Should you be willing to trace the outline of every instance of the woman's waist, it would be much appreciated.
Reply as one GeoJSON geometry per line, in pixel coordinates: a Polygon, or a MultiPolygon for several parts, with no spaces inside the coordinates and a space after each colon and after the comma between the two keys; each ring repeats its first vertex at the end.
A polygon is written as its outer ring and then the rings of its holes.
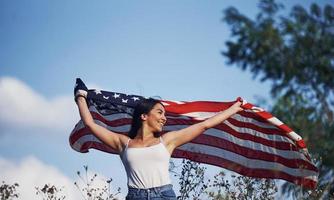
{"type": "Polygon", "coordinates": [[[134,186],[128,186],[128,190],[130,191],[143,192],[149,192],[151,191],[160,192],[172,189],[173,187],[173,185],[171,184],[167,184],[163,185],[154,187],[146,188],[138,188],[134,186]]]}

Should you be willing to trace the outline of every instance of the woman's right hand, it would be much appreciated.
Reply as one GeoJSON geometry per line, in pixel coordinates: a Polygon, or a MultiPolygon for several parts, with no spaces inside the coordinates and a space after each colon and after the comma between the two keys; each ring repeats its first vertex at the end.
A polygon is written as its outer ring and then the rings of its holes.
{"type": "Polygon", "coordinates": [[[237,100],[229,109],[233,110],[234,113],[236,113],[240,111],[241,111],[245,110],[241,107],[242,105],[242,100],[237,100]]]}
{"type": "Polygon", "coordinates": [[[78,98],[78,97],[83,96],[81,97],[87,98],[88,90],[88,89],[84,83],[79,77],[78,79],[77,77],[76,82],[74,89],[74,96],[76,103],[78,98]]]}

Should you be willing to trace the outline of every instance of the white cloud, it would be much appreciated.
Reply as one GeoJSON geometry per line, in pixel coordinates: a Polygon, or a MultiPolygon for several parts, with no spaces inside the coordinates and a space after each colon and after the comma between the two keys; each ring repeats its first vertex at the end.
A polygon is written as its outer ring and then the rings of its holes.
{"type": "MultiPolygon", "coordinates": [[[[16,189],[19,194],[19,200],[34,199],[42,199],[41,196],[37,196],[35,187],[42,188],[46,184],[54,185],[58,188],[63,187],[63,191],[59,193],[65,196],[67,200],[74,200],[83,199],[78,189],[74,184],[75,181],[81,185],[80,187],[82,188],[82,182],[78,177],[78,179],[74,181],[67,177],[63,174],[55,167],[44,163],[32,156],[30,156],[23,159],[18,163],[4,159],[5,158],[0,157],[0,182],[5,181],[6,184],[10,184],[18,183],[19,187],[16,189]]],[[[98,174],[96,179],[91,187],[96,188],[98,187],[101,188],[105,185],[106,178],[98,174]]],[[[88,173],[88,177],[92,177],[93,172],[88,173]]],[[[118,198],[122,198],[121,195],[117,195],[118,198]]]]}
{"type": "Polygon", "coordinates": [[[1,112],[0,119],[0,123],[6,125],[13,127],[17,126],[21,128],[30,127],[59,129],[72,128],[78,119],[78,112],[74,103],[72,96],[67,96],[59,97],[49,100],[39,94],[30,87],[18,79],[11,77],[0,77],[0,108],[1,112]]]}
{"type": "Polygon", "coordinates": [[[5,183],[10,184],[18,183],[20,185],[17,189],[21,200],[30,199],[38,199],[40,198],[36,195],[36,191],[35,187],[39,187],[41,188],[46,184],[55,185],[57,188],[64,187],[64,192],[61,193],[67,197],[65,198],[71,200],[80,199],[80,195],[74,185],[72,180],[62,174],[59,170],[52,166],[45,164],[33,157],[28,157],[24,159],[19,163],[15,163],[7,160],[0,157],[0,173],[1,181],[5,181],[5,183]]]}

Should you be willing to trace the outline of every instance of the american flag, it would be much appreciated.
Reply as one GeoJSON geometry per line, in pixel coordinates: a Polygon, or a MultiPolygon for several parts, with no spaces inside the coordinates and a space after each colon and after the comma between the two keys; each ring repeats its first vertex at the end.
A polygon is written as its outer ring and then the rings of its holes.
{"type": "MultiPolygon", "coordinates": [[[[278,119],[262,109],[244,101],[242,106],[244,110],[232,116],[217,126],[207,130],[189,143],[183,145],[174,150],[172,157],[177,158],[186,158],[197,162],[204,163],[225,168],[246,176],[260,178],[270,178],[281,179],[309,188],[315,188],[317,184],[318,170],[311,160],[307,151],[306,146],[301,137],[278,119]]],[[[129,95],[120,93],[97,90],[89,90],[87,98],[89,109],[96,123],[114,132],[121,134],[127,134],[130,129],[132,113],[136,104],[141,101],[145,97],[134,95],[129,95]]],[[[235,102],[227,102],[195,101],[191,102],[162,100],[166,110],[167,121],[164,127],[162,134],[171,131],[181,129],[204,120],[229,107],[235,102]]],[[[69,141],[72,148],[77,151],[83,153],[87,152],[92,148],[106,152],[116,154],[116,151],[105,145],[88,130],[81,120],[76,125],[70,135],[69,141]]]]}

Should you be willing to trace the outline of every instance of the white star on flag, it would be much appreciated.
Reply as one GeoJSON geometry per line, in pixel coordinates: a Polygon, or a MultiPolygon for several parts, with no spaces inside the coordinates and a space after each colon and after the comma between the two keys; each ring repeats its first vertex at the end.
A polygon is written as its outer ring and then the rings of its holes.
{"type": "Polygon", "coordinates": [[[139,100],[139,98],[137,97],[133,97],[131,98],[135,101],[139,100]]]}
{"type": "Polygon", "coordinates": [[[95,95],[102,94],[101,91],[96,89],[94,92],[97,94],[95,95]]]}
{"type": "Polygon", "coordinates": [[[120,94],[115,93],[113,97],[115,98],[115,99],[120,97],[120,94]]]}

